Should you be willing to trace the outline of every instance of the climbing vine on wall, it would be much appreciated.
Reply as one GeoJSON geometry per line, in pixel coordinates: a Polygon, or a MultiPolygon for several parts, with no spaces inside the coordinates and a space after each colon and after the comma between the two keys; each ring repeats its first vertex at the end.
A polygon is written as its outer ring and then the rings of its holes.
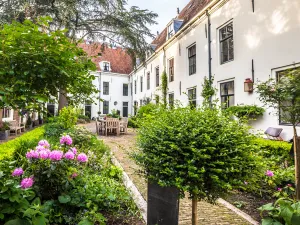
{"type": "Polygon", "coordinates": [[[165,69],[162,74],[161,80],[162,80],[161,84],[162,83],[161,87],[162,89],[162,95],[163,105],[166,106],[167,106],[167,93],[168,89],[167,76],[165,69]]]}

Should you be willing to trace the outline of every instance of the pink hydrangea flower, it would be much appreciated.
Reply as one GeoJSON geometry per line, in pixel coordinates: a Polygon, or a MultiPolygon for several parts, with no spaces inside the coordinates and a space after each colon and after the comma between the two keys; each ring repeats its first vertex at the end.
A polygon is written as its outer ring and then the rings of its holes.
{"type": "Polygon", "coordinates": [[[26,189],[32,187],[32,186],[34,182],[33,178],[31,176],[30,178],[26,178],[22,179],[21,183],[21,187],[22,189],[26,189]]]}
{"type": "Polygon", "coordinates": [[[82,153],[81,153],[77,156],[77,160],[80,162],[87,162],[88,160],[88,158],[86,154],[82,153]]]}
{"type": "Polygon", "coordinates": [[[72,142],[72,138],[68,135],[63,136],[60,140],[60,144],[62,144],[71,145],[73,141],[72,142]]]}
{"type": "Polygon", "coordinates": [[[71,176],[72,179],[76,178],[78,175],[77,173],[73,173],[71,176]]]}
{"type": "Polygon", "coordinates": [[[282,188],[277,188],[277,191],[281,192],[282,190],[282,188]]]}
{"type": "Polygon", "coordinates": [[[38,146],[34,149],[38,152],[45,150],[45,147],[43,146],[39,146],[41,145],[38,146]]]}
{"type": "Polygon", "coordinates": [[[43,146],[45,148],[50,148],[50,145],[47,140],[42,140],[40,141],[39,141],[38,145],[41,146],[43,146]]]}
{"type": "Polygon", "coordinates": [[[273,177],[274,175],[274,173],[272,171],[268,170],[267,171],[265,174],[266,176],[273,177]]]}
{"type": "Polygon", "coordinates": [[[292,184],[287,184],[288,187],[292,187],[292,184]]]}
{"type": "Polygon", "coordinates": [[[42,150],[39,152],[39,158],[44,159],[48,159],[49,157],[50,151],[48,150],[44,150],[46,149],[42,150]]]}
{"type": "Polygon", "coordinates": [[[71,151],[68,151],[67,154],[66,152],[64,157],[69,160],[73,160],[75,158],[75,154],[71,151]]]}
{"type": "Polygon", "coordinates": [[[63,152],[61,151],[55,150],[51,152],[50,151],[49,158],[54,161],[58,161],[62,159],[63,155],[63,152]]]}
{"type": "Polygon", "coordinates": [[[17,168],[13,171],[12,176],[19,176],[23,175],[24,172],[22,168],[17,168]]]}
{"type": "Polygon", "coordinates": [[[26,158],[30,159],[35,158],[35,159],[39,158],[39,154],[38,151],[32,150],[26,153],[26,158]]]}
{"type": "Polygon", "coordinates": [[[77,149],[74,147],[69,149],[76,155],[77,153],[77,149]]]}

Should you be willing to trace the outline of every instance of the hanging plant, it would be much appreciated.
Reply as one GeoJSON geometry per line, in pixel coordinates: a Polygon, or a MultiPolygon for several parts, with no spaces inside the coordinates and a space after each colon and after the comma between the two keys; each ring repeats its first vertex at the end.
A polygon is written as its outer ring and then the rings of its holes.
{"type": "Polygon", "coordinates": [[[232,113],[233,114],[237,117],[239,118],[254,119],[258,117],[263,115],[265,111],[265,109],[261,107],[254,105],[239,105],[235,106],[232,106],[225,110],[232,113]]]}

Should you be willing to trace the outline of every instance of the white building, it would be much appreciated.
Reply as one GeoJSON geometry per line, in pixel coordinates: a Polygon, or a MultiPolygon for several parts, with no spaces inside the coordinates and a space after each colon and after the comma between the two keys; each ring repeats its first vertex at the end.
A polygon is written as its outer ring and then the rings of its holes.
{"type": "MultiPolygon", "coordinates": [[[[152,43],[154,51],[148,58],[145,65],[140,66],[130,74],[130,81],[133,87],[132,103],[140,106],[146,98],[155,102],[156,95],[161,95],[159,88],[161,74],[165,69],[168,75],[168,92],[171,99],[179,100],[187,106],[189,97],[193,99],[196,104],[200,105],[202,100],[200,96],[204,77],[214,76],[214,86],[218,89],[218,98],[229,106],[234,105],[254,105],[262,106],[257,93],[253,92],[244,92],[244,83],[247,78],[253,80],[255,84],[258,80],[263,81],[275,76],[278,72],[300,65],[300,18],[299,14],[300,8],[300,0],[191,0],[187,6],[168,24],[164,30],[152,43]]],[[[262,118],[252,124],[256,129],[264,131],[269,127],[283,127],[282,137],[289,140],[292,136],[291,126],[282,124],[278,117],[270,108],[262,118]]]]}

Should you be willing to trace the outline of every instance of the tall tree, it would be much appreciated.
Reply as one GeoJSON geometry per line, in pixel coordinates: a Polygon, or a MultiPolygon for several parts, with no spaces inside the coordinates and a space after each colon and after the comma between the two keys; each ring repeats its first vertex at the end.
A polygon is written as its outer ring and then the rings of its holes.
{"type": "Polygon", "coordinates": [[[0,40],[1,44],[0,53],[0,109],[6,106],[14,108],[31,109],[39,110],[42,103],[46,102],[51,98],[57,98],[59,90],[67,90],[70,94],[68,97],[71,102],[81,102],[92,99],[92,95],[97,92],[92,83],[94,76],[90,75],[88,71],[96,69],[94,63],[89,59],[84,51],[66,37],[63,31],[58,31],[48,32],[48,22],[49,18],[40,18],[36,25],[27,19],[22,23],[15,22],[4,25],[0,31],[0,40]]]}
{"type": "Polygon", "coordinates": [[[266,82],[262,82],[257,86],[257,90],[260,95],[260,100],[270,107],[276,109],[276,113],[280,116],[281,121],[287,123],[291,124],[293,128],[294,138],[294,148],[295,168],[296,196],[297,200],[300,200],[300,139],[297,133],[297,126],[300,122],[300,68],[295,68],[278,73],[277,79],[270,79],[266,82]]]}

